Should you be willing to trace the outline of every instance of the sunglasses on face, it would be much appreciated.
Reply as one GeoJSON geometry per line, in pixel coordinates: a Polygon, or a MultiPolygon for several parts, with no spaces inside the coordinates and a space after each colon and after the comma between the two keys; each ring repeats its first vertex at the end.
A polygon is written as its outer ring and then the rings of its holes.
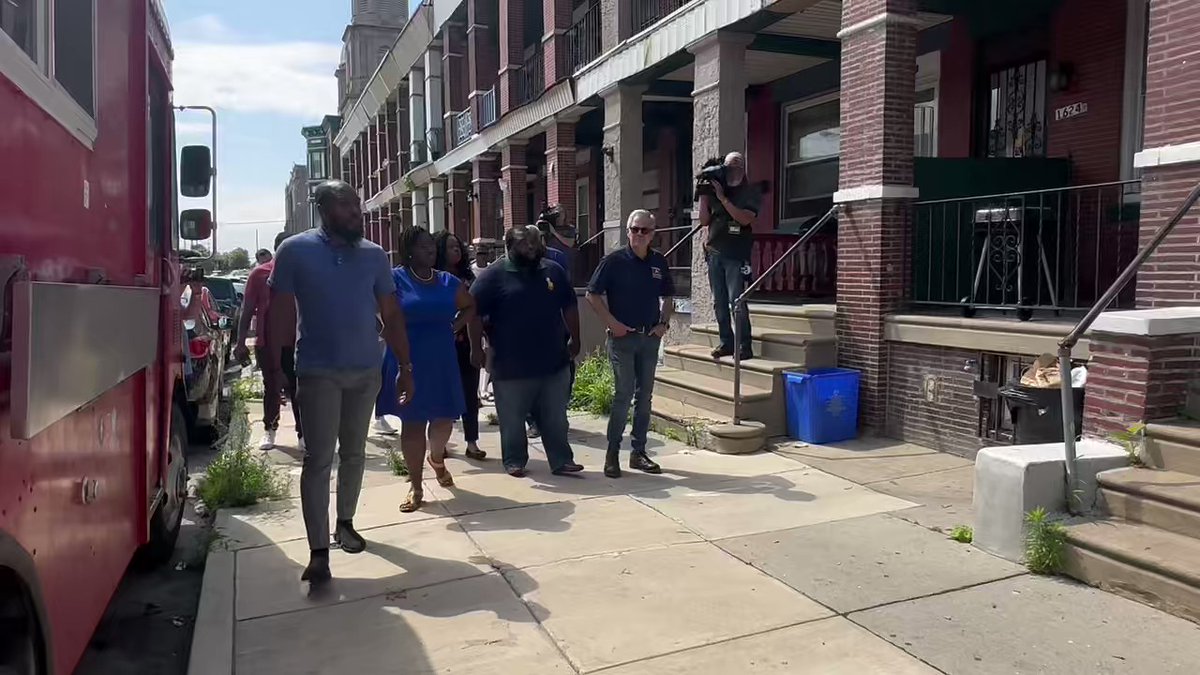
{"type": "Polygon", "coordinates": [[[654,230],[653,228],[650,228],[638,226],[631,226],[628,228],[631,233],[640,235],[653,234],[654,230]]]}

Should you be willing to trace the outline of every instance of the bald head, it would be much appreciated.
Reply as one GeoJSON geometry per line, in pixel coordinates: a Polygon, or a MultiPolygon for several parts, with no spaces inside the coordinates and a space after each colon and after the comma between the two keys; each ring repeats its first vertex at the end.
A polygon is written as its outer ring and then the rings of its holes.
{"type": "Polygon", "coordinates": [[[355,243],[363,237],[363,219],[360,199],[352,186],[342,180],[329,180],[318,185],[314,192],[314,199],[323,222],[323,227],[329,234],[344,240],[348,243],[355,243]]]}
{"type": "Polygon", "coordinates": [[[746,161],[743,154],[735,151],[727,154],[725,158],[726,174],[728,184],[734,186],[742,184],[747,178],[746,161]]]}

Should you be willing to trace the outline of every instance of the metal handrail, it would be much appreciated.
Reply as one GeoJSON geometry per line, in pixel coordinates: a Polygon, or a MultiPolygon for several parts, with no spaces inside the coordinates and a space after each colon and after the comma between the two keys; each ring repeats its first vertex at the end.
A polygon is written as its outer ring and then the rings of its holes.
{"type": "Polygon", "coordinates": [[[1065,459],[1066,463],[1066,492],[1068,511],[1075,514],[1078,479],[1075,434],[1073,389],[1070,376],[1071,350],[1099,316],[1133,278],[1139,269],[1196,203],[1200,198],[1200,183],[1197,183],[1172,216],[1161,226],[1147,245],[1125,268],[1120,275],[1058,344],[1058,354],[1060,371],[1065,459]]]}
{"type": "MultiPolygon", "coordinates": [[[[666,232],[677,231],[690,228],[694,230],[688,236],[682,239],[674,245],[663,256],[668,256],[682,243],[692,236],[699,230],[699,226],[694,227],[690,226],[673,226],[665,228],[656,229],[655,234],[666,232]]],[[[619,230],[623,229],[624,225],[614,225],[612,226],[602,226],[600,230],[579,245],[579,248],[586,246],[602,236],[606,231],[619,230]]]]}
{"type": "MultiPolygon", "coordinates": [[[[703,227],[702,225],[698,224],[691,227],[691,231],[672,246],[664,255],[669,261],[671,255],[681,246],[692,239],[703,227]]],[[[672,229],[682,229],[689,226],[680,226],[672,229]]]]}
{"type": "Polygon", "coordinates": [[[742,336],[739,317],[748,310],[746,305],[749,297],[764,280],[801,247],[807,243],[840,209],[840,205],[836,204],[828,211],[761,274],[749,284],[733,303],[733,314],[731,318],[734,330],[734,366],[733,425],[741,424],[741,347],[743,339],[750,336],[742,336]]]}

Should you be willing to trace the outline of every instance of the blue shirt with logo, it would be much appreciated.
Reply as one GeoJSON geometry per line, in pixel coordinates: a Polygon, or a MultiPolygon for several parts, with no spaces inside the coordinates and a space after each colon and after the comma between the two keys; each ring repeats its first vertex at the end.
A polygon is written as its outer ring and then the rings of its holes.
{"type": "Polygon", "coordinates": [[[638,257],[631,247],[627,246],[605,256],[593,275],[588,287],[590,294],[605,295],[610,312],[616,320],[630,328],[647,331],[659,323],[661,315],[660,298],[674,297],[675,289],[668,262],[664,255],[654,250],[649,250],[645,258],[638,257]]]}
{"type": "Polygon", "coordinates": [[[382,356],[378,328],[378,296],[393,296],[395,286],[387,254],[376,244],[362,239],[352,245],[342,245],[330,239],[323,229],[318,228],[287,238],[276,251],[274,268],[269,283],[274,291],[295,295],[299,321],[296,351],[297,372],[380,368],[382,356]]]}
{"type": "Polygon", "coordinates": [[[563,312],[577,306],[577,299],[569,278],[561,266],[544,258],[535,269],[521,268],[506,257],[485,269],[469,289],[475,299],[477,312],[483,324],[491,352],[492,377],[497,380],[541,378],[554,374],[569,364],[568,337],[563,312]]]}

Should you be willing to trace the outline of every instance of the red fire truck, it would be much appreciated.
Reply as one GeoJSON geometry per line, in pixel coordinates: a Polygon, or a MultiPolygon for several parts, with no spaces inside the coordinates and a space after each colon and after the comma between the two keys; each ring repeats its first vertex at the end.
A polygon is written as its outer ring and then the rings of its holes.
{"type": "Polygon", "coordinates": [[[72,672],[134,554],[151,561],[169,558],[179,530],[187,486],[182,373],[185,346],[180,314],[180,240],[206,240],[213,231],[212,213],[206,210],[177,211],[177,196],[207,196],[214,172],[208,147],[184,148],[176,171],[171,69],[172,51],[164,14],[157,0],[0,0],[0,453],[0,674],[64,674],[72,672]]]}

